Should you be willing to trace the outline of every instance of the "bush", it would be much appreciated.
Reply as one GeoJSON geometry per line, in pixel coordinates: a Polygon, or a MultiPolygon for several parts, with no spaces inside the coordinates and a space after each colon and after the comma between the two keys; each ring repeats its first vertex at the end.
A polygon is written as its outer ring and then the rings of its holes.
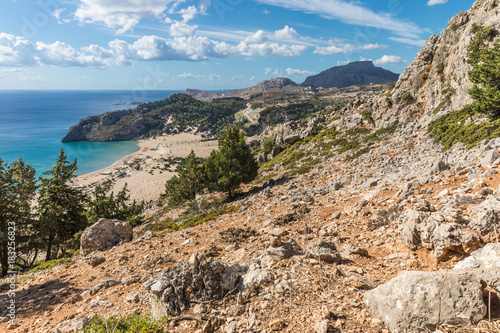
{"type": "Polygon", "coordinates": [[[158,321],[154,321],[149,317],[144,317],[137,314],[132,314],[124,318],[112,316],[107,318],[97,315],[92,318],[92,323],[79,332],[84,333],[107,333],[111,332],[118,333],[158,333],[165,332],[161,327],[166,323],[166,319],[158,321]]]}
{"type": "Polygon", "coordinates": [[[73,264],[74,263],[71,259],[65,258],[61,258],[63,259],[57,259],[49,261],[40,261],[36,262],[33,264],[33,268],[28,272],[33,273],[34,273],[41,270],[49,270],[59,265],[64,265],[68,266],[73,264]]]}
{"type": "Polygon", "coordinates": [[[427,80],[429,78],[429,74],[428,72],[424,72],[420,75],[420,79],[423,81],[427,80]]]}
{"type": "Polygon", "coordinates": [[[437,68],[437,73],[440,75],[442,75],[444,71],[445,66],[444,63],[439,63],[436,68],[437,68]]]}
{"type": "Polygon", "coordinates": [[[413,100],[413,96],[410,94],[412,93],[406,92],[402,95],[402,100],[406,101],[410,101],[413,100]]]}

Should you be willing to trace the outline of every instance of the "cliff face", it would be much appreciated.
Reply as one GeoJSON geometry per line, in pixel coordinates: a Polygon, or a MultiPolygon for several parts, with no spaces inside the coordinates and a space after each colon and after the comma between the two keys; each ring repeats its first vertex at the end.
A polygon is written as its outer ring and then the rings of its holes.
{"type": "Polygon", "coordinates": [[[333,67],[318,74],[307,78],[300,86],[318,88],[318,87],[329,88],[335,87],[340,88],[356,85],[367,84],[374,84],[385,83],[397,80],[399,75],[379,67],[375,67],[371,61],[358,61],[342,66],[333,67]]]}
{"type": "Polygon", "coordinates": [[[482,1],[478,0],[474,4],[471,9],[465,12],[461,12],[448,21],[447,28],[442,31],[440,36],[432,35],[427,41],[414,60],[400,77],[393,89],[374,98],[367,98],[355,100],[347,106],[346,110],[372,111],[372,117],[375,121],[376,127],[387,127],[395,123],[404,123],[423,117],[422,122],[426,124],[451,110],[458,110],[472,101],[468,93],[472,85],[468,75],[472,65],[467,63],[467,47],[471,42],[473,35],[471,29],[474,24],[491,27],[498,31],[500,30],[500,20],[497,1],[493,0],[482,1]]]}

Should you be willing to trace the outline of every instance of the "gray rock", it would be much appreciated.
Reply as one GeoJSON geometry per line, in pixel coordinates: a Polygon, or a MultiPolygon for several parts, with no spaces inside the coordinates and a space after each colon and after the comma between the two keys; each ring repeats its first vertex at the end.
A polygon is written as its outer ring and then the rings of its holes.
{"type": "Polygon", "coordinates": [[[441,160],[438,160],[433,163],[429,172],[430,175],[435,175],[440,173],[450,168],[445,162],[441,160]]]}
{"type": "Polygon", "coordinates": [[[100,291],[102,289],[106,289],[116,285],[121,284],[121,280],[111,279],[107,279],[109,280],[105,280],[92,287],[90,291],[90,295],[93,295],[100,291]]]}
{"type": "Polygon", "coordinates": [[[403,271],[393,279],[364,294],[364,301],[374,316],[383,320],[392,332],[434,331],[441,324],[447,324],[451,325],[476,323],[485,316],[487,309],[483,301],[481,284],[474,273],[461,271],[435,272],[425,272],[403,271]]]}
{"type": "MultiPolygon", "coordinates": [[[[404,244],[411,250],[416,250],[423,247],[434,250],[434,256],[439,260],[444,260],[449,251],[464,253],[468,253],[478,248],[480,241],[479,237],[473,233],[463,230],[464,226],[455,222],[450,222],[453,216],[458,215],[451,212],[444,211],[440,212],[426,212],[411,210],[399,216],[399,228],[400,236],[404,244]]],[[[455,220],[460,222],[460,219],[455,220]]]]}
{"type": "Polygon", "coordinates": [[[334,190],[338,190],[344,187],[344,185],[343,184],[339,182],[335,182],[332,186],[332,187],[334,190]]]}
{"type": "Polygon", "coordinates": [[[86,260],[91,266],[95,267],[102,263],[106,261],[106,259],[104,257],[100,256],[91,256],[85,259],[88,259],[86,260]]]}
{"type": "Polygon", "coordinates": [[[242,282],[239,288],[240,290],[249,289],[255,289],[262,285],[267,284],[274,282],[274,277],[270,273],[265,270],[261,269],[258,264],[251,264],[246,274],[242,275],[242,282]]]}
{"type": "Polygon", "coordinates": [[[493,150],[489,150],[487,154],[479,162],[482,167],[490,167],[494,161],[495,161],[500,158],[500,154],[498,153],[497,149],[491,149],[493,150]]]}
{"type": "Polygon", "coordinates": [[[367,249],[358,245],[352,244],[344,244],[339,250],[340,255],[345,258],[350,257],[354,254],[356,254],[362,256],[369,256],[368,251],[367,249]]]}
{"type": "Polygon", "coordinates": [[[306,258],[311,258],[330,263],[341,263],[341,258],[337,251],[335,246],[333,243],[326,241],[322,239],[318,239],[312,241],[306,245],[305,254],[306,258]]]}
{"type": "Polygon", "coordinates": [[[81,237],[80,244],[80,251],[81,255],[86,256],[95,251],[103,251],[111,248],[123,242],[131,241],[133,237],[133,228],[129,223],[119,220],[101,219],[91,226],[85,229],[81,237]]]}
{"type": "Polygon", "coordinates": [[[475,207],[471,210],[471,215],[473,218],[469,225],[472,229],[476,231],[482,235],[486,235],[486,234],[495,230],[496,227],[497,232],[500,232],[500,200],[491,194],[490,196],[480,204],[475,207]]]}
{"type": "Polygon", "coordinates": [[[152,318],[158,319],[164,316],[168,316],[177,315],[189,308],[190,301],[208,301],[217,299],[221,299],[230,291],[234,290],[239,284],[239,280],[245,270],[242,266],[223,263],[212,259],[204,260],[197,267],[188,262],[179,263],[170,268],[165,270],[145,283],[144,287],[149,293],[149,297],[152,308],[152,318]]]}

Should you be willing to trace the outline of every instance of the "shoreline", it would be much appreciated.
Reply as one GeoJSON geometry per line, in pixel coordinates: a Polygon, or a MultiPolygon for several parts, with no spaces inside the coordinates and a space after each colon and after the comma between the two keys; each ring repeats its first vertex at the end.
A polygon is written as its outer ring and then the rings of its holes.
{"type": "Polygon", "coordinates": [[[154,201],[164,192],[164,186],[166,181],[175,175],[175,164],[171,164],[173,158],[185,158],[193,150],[197,157],[207,158],[213,149],[217,149],[218,140],[202,141],[201,135],[183,132],[178,134],[161,136],[154,138],[137,140],[139,150],[120,159],[107,167],[73,178],[72,185],[81,189],[90,194],[96,185],[108,182],[112,184],[111,189],[115,194],[121,190],[126,183],[129,190],[130,199],[139,201],[144,200],[145,202],[154,201]]]}

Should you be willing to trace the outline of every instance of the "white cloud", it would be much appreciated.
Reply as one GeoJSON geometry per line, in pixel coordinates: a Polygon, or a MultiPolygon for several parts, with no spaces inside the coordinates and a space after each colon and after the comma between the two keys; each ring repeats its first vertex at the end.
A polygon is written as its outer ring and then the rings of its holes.
{"type": "Polygon", "coordinates": [[[430,6],[441,4],[443,4],[447,2],[449,0],[428,0],[427,5],[430,6]]]}
{"type": "Polygon", "coordinates": [[[400,43],[417,46],[418,47],[422,47],[425,45],[426,41],[427,40],[419,40],[411,38],[395,37],[389,37],[389,39],[400,43]]]}
{"type": "Polygon", "coordinates": [[[245,38],[244,41],[248,43],[262,43],[268,40],[268,38],[267,33],[262,30],[260,30],[250,35],[245,38]]]}
{"type": "Polygon", "coordinates": [[[359,2],[340,0],[310,0],[306,1],[300,0],[256,0],[257,2],[312,14],[316,14],[324,18],[339,20],[345,23],[355,25],[378,28],[391,31],[397,34],[406,33],[413,33],[417,34],[421,33],[421,29],[415,23],[405,20],[400,19],[389,13],[377,13],[368,8],[361,6],[359,2]]]}
{"type": "Polygon", "coordinates": [[[352,61],[347,60],[345,61],[337,61],[337,66],[343,66],[348,64],[352,61]]]}
{"type": "Polygon", "coordinates": [[[195,34],[196,30],[199,27],[196,25],[189,25],[183,22],[175,21],[170,27],[170,35],[174,37],[183,37],[192,36],[195,34]]]}
{"type": "Polygon", "coordinates": [[[175,60],[192,61],[198,61],[213,58],[264,56],[291,57],[300,55],[308,48],[304,45],[282,44],[268,42],[254,43],[241,42],[233,45],[223,42],[212,40],[206,37],[196,36],[165,38],[152,35],[143,37],[131,43],[118,39],[111,41],[107,47],[92,45],[83,47],[78,50],[65,43],[57,41],[51,44],[41,42],[33,43],[25,37],[18,37],[4,33],[0,33],[0,66],[38,66],[48,65],[65,67],[76,66],[99,68],[106,68],[114,65],[125,66],[132,65],[134,61],[146,61],[150,60],[161,61],[175,60]]]}
{"type": "Polygon", "coordinates": [[[287,24],[283,29],[275,31],[273,37],[278,40],[282,40],[297,39],[300,37],[299,35],[294,28],[290,28],[287,24]]]}
{"type": "Polygon", "coordinates": [[[287,68],[285,71],[286,74],[289,75],[299,75],[297,76],[311,75],[316,74],[316,72],[307,70],[303,70],[297,69],[287,68]]]}
{"type": "Polygon", "coordinates": [[[175,76],[175,78],[180,79],[178,78],[186,79],[205,79],[211,81],[218,81],[222,80],[222,76],[215,74],[204,75],[202,74],[182,73],[175,76]]]}
{"type": "Polygon", "coordinates": [[[307,70],[294,69],[290,68],[286,68],[285,70],[279,69],[273,69],[270,67],[265,69],[265,75],[282,76],[286,75],[301,76],[311,75],[316,74],[316,72],[307,70]]]}
{"type": "Polygon", "coordinates": [[[164,13],[168,5],[178,2],[178,0],[88,0],[80,0],[77,10],[74,14],[76,19],[85,23],[102,23],[109,28],[118,29],[117,33],[123,33],[134,28],[139,22],[144,17],[160,18],[164,17],[164,13]]]}
{"type": "Polygon", "coordinates": [[[186,8],[179,10],[179,13],[182,14],[183,22],[187,22],[191,20],[199,13],[197,8],[193,5],[186,8]]]}
{"type": "Polygon", "coordinates": [[[0,33],[0,65],[11,66],[26,66],[34,65],[35,61],[32,56],[36,51],[35,47],[27,38],[23,37],[18,37],[8,34],[4,33],[0,33]]]}
{"type": "Polygon", "coordinates": [[[381,57],[383,58],[377,59],[374,61],[372,62],[376,65],[402,65],[407,63],[408,62],[399,56],[391,55],[385,55],[381,57]]]}
{"type": "Polygon", "coordinates": [[[271,12],[267,10],[264,10],[264,14],[269,15],[271,12]]]}
{"type": "Polygon", "coordinates": [[[348,43],[342,44],[341,42],[336,44],[324,47],[317,47],[313,53],[322,55],[345,54],[350,53],[356,51],[366,50],[383,49],[389,47],[386,45],[382,45],[377,43],[375,44],[356,45],[348,43]]]}

